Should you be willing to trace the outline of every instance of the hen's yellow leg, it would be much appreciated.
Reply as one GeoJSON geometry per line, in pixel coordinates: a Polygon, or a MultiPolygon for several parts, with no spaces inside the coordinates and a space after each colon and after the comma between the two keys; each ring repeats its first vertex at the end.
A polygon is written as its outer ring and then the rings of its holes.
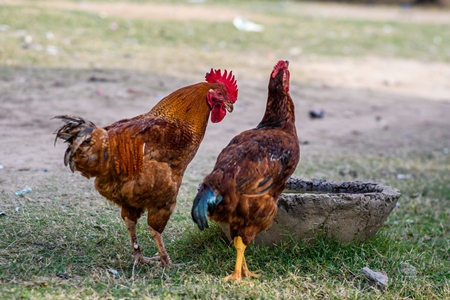
{"type": "Polygon", "coordinates": [[[234,273],[224,278],[224,280],[234,279],[234,280],[238,281],[241,279],[242,269],[244,258],[244,252],[246,248],[240,236],[238,236],[234,238],[234,246],[236,250],[237,254],[236,255],[236,261],[234,273]]]}
{"type": "Polygon", "coordinates": [[[247,266],[244,254],[246,247],[242,240],[243,239],[239,236],[238,236],[234,238],[234,246],[236,250],[237,254],[236,255],[236,263],[234,273],[224,278],[224,280],[234,279],[234,280],[238,281],[240,280],[242,276],[247,277],[257,278],[260,276],[250,271],[247,266]]]}

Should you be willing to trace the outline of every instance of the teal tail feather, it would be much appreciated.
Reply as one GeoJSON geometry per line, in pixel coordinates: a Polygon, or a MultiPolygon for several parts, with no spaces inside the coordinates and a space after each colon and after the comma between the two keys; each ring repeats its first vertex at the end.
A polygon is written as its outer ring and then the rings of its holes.
{"type": "Polygon", "coordinates": [[[218,204],[222,201],[223,197],[221,195],[217,196],[211,187],[203,184],[199,189],[194,201],[191,213],[192,218],[198,226],[200,230],[210,227],[208,225],[208,212],[211,216],[218,204]]]}

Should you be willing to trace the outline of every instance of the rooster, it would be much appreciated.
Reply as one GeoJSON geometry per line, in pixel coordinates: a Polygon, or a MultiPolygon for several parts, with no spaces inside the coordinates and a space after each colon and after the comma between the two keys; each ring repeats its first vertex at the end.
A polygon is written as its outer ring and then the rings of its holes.
{"type": "Polygon", "coordinates": [[[256,128],[245,131],[233,138],[227,146],[219,155],[213,171],[205,177],[194,200],[191,214],[194,221],[202,231],[208,224],[208,215],[211,220],[229,225],[230,232],[237,254],[234,272],[223,279],[233,279],[238,281],[243,277],[259,277],[248,269],[244,255],[245,249],[258,233],[268,228],[277,212],[277,201],[279,196],[285,188],[287,180],[295,170],[300,158],[300,151],[295,123],[294,105],[289,93],[289,86],[290,74],[287,61],[279,61],[271,73],[268,88],[268,96],[265,114],[262,120],[256,128]]]}
{"type": "Polygon", "coordinates": [[[58,138],[63,139],[69,144],[64,156],[64,164],[69,166],[72,172],[77,171],[87,178],[95,177],[95,187],[102,196],[118,205],[121,209],[121,216],[124,220],[130,236],[135,264],[157,262],[163,267],[171,264],[169,256],[165,248],[161,235],[176,205],[176,199],[185,170],[195,155],[204,136],[210,114],[212,123],[220,122],[225,116],[227,111],[231,113],[238,94],[237,84],[233,74],[212,69],[206,76],[206,81],[181,88],[165,97],[148,112],[130,119],[123,119],[103,128],[97,126],[91,122],[76,116],[61,115],[54,118],[60,119],[65,123],[56,131],[55,145],[58,138]],[[151,258],[143,257],[136,235],[137,221],[146,210],[148,214],[147,223],[158,250],[158,255],[151,258]]]}

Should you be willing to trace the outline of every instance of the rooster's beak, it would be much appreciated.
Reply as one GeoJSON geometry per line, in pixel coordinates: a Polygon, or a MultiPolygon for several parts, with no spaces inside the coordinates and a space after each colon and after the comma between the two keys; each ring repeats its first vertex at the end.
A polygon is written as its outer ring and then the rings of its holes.
{"type": "Polygon", "coordinates": [[[230,113],[232,112],[234,108],[232,103],[228,102],[224,102],[224,105],[227,111],[230,113]]]}

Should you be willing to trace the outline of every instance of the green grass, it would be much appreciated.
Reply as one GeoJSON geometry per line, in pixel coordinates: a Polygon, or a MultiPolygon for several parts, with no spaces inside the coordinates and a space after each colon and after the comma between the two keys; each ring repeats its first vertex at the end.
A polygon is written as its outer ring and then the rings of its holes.
{"type": "MultiPolygon", "coordinates": [[[[200,233],[190,219],[189,212],[192,199],[195,193],[195,186],[182,186],[177,209],[164,234],[165,242],[174,262],[183,266],[163,269],[152,266],[142,266],[133,271],[128,235],[117,208],[96,194],[90,182],[81,181],[84,188],[64,192],[72,183],[52,175],[45,175],[41,188],[32,194],[33,199],[12,198],[4,193],[0,196],[9,204],[2,208],[7,214],[1,217],[1,248],[0,291],[6,298],[107,298],[217,298],[289,298],[293,297],[362,299],[383,298],[444,299],[450,295],[448,279],[450,275],[450,210],[448,204],[450,200],[450,179],[445,176],[450,170],[449,155],[434,152],[430,155],[406,155],[401,158],[383,157],[365,157],[357,155],[334,157],[330,160],[316,159],[313,164],[302,163],[300,172],[304,177],[313,178],[315,170],[331,170],[326,176],[332,181],[341,181],[349,179],[338,174],[343,165],[358,172],[358,178],[369,178],[401,189],[400,207],[395,208],[385,225],[374,239],[361,244],[353,243],[346,246],[320,237],[315,246],[293,241],[277,248],[250,246],[247,250],[247,261],[253,270],[262,270],[262,279],[244,280],[239,284],[224,282],[220,279],[232,272],[236,255],[217,226],[200,233]],[[387,272],[390,281],[387,291],[383,293],[375,288],[369,287],[359,271],[365,266],[387,272]],[[394,174],[407,171],[414,179],[398,180],[394,174]],[[415,267],[416,274],[412,275],[401,269],[404,264],[415,267]],[[60,279],[57,274],[67,274],[69,279],[60,279]],[[109,269],[118,270],[118,275],[112,274],[109,269]],[[392,170],[392,174],[386,174],[381,170],[392,170]],[[16,213],[15,207],[21,207],[16,213]]],[[[152,255],[156,250],[142,218],[138,233],[145,255],[152,255]]]]}

